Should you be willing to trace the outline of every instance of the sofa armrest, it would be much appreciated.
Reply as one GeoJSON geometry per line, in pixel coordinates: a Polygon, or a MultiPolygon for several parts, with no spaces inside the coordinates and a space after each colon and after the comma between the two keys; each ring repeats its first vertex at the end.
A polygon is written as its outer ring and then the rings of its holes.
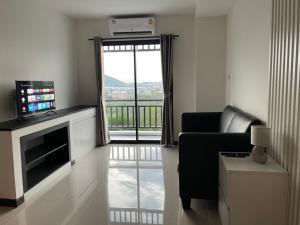
{"type": "Polygon", "coordinates": [[[180,195],[183,199],[192,197],[210,199],[217,199],[218,191],[218,152],[250,152],[252,147],[250,143],[250,133],[208,133],[184,132],[179,135],[179,187],[180,195]]]}
{"type": "Polygon", "coordinates": [[[199,164],[203,163],[205,164],[209,163],[209,160],[214,160],[218,158],[218,152],[251,152],[252,146],[250,140],[250,133],[206,133],[188,132],[184,132],[179,135],[179,163],[181,164],[183,163],[191,165],[199,164]],[[190,162],[195,161],[195,164],[190,162]]]}
{"type": "Polygon", "coordinates": [[[181,117],[182,132],[218,132],[219,130],[220,120],[222,112],[201,113],[192,112],[190,113],[183,113],[181,117]]]}
{"type": "Polygon", "coordinates": [[[252,147],[250,143],[250,133],[224,133],[190,132],[182,132],[179,136],[179,146],[180,150],[189,152],[194,151],[207,151],[207,149],[215,149],[219,151],[225,150],[226,151],[230,150],[235,151],[250,151],[252,147]]]}
{"type": "Polygon", "coordinates": [[[209,160],[216,160],[218,157],[218,152],[251,152],[252,146],[250,140],[250,133],[206,133],[188,132],[184,132],[179,134],[179,164],[185,163],[189,168],[192,165],[202,164],[205,165],[209,164],[209,160]]]}

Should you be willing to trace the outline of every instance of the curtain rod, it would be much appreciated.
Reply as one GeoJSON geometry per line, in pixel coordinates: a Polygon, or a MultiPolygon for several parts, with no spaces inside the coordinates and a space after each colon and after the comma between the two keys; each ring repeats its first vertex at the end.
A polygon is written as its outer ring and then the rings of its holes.
{"type": "MultiPolygon", "coordinates": [[[[160,38],[160,36],[146,36],[144,37],[124,37],[108,38],[104,38],[101,40],[106,41],[124,40],[132,40],[147,39],[153,39],[160,38]]],[[[87,40],[92,41],[95,40],[93,39],[95,38],[91,38],[87,40]]],[[[174,35],[175,38],[177,38],[180,36],[178,35],[174,35]]]]}

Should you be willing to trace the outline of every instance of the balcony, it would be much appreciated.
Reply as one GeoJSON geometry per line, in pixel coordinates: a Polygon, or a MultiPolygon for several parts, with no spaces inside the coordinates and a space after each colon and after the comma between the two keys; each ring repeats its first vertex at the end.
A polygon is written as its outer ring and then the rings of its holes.
{"type": "Polygon", "coordinates": [[[106,113],[107,113],[109,129],[111,140],[136,140],[136,129],[137,127],[138,140],[160,140],[162,124],[163,104],[163,100],[138,100],[136,108],[135,104],[135,100],[106,100],[106,113]]]}

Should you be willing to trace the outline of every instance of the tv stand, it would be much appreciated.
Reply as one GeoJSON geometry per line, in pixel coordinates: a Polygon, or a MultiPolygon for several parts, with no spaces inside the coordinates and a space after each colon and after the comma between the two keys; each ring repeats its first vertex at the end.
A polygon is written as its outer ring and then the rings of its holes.
{"type": "Polygon", "coordinates": [[[15,120],[22,121],[26,120],[26,117],[22,116],[17,116],[19,117],[15,120]]]}
{"type": "Polygon", "coordinates": [[[54,110],[51,110],[41,113],[32,114],[24,116],[23,115],[19,115],[17,119],[18,120],[32,120],[44,117],[50,116],[57,115],[57,112],[54,110]]]}
{"type": "Polygon", "coordinates": [[[71,171],[71,163],[83,157],[96,146],[96,111],[94,106],[77,106],[58,110],[54,113],[33,116],[25,119],[16,119],[4,122],[0,122],[0,178],[1,182],[0,189],[0,206],[9,206],[16,207],[43,187],[49,185],[53,180],[57,180],[62,173],[71,171]]]}
{"type": "Polygon", "coordinates": [[[62,166],[70,161],[69,142],[68,134],[69,127],[69,123],[63,123],[47,129],[25,136],[21,137],[20,141],[21,143],[21,150],[23,182],[23,187],[25,192],[32,188],[34,186],[48,176],[53,172],[62,166]]]}
{"type": "Polygon", "coordinates": [[[48,111],[44,114],[49,115],[53,114],[56,115],[58,113],[54,110],[49,110],[51,111],[48,111]]]}

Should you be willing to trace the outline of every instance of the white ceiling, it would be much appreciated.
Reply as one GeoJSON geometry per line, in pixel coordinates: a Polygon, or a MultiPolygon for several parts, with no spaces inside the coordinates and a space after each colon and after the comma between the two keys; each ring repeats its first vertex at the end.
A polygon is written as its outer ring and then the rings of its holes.
{"type": "Polygon", "coordinates": [[[195,14],[195,0],[41,0],[50,5],[54,8],[71,17],[78,18],[91,18],[104,17],[118,15],[125,15],[148,14],[160,15],[177,14],[195,14]]]}
{"type": "MultiPolygon", "coordinates": [[[[197,1],[196,6],[196,15],[197,17],[214,16],[220,16],[227,15],[228,12],[232,6],[235,0],[195,0],[197,1]]],[[[252,0],[248,0],[250,1],[252,0]]]]}
{"type": "Polygon", "coordinates": [[[31,0],[36,2],[43,3],[58,10],[64,14],[74,18],[97,18],[121,15],[141,15],[145,14],[156,15],[192,14],[194,14],[199,17],[210,16],[217,16],[226,15],[235,0],[31,0]]]}

